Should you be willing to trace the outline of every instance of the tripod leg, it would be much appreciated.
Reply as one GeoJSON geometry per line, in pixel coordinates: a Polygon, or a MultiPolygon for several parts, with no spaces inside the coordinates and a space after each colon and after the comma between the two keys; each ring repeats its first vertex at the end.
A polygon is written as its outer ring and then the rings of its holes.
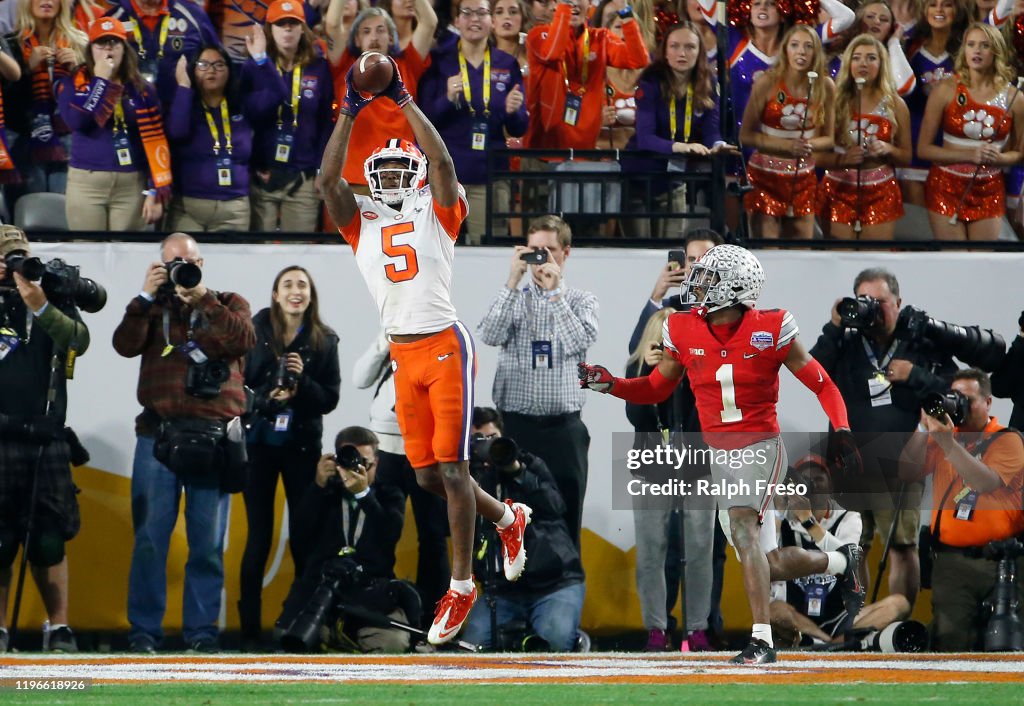
{"type": "Polygon", "coordinates": [[[906,484],[901,481],[898,493],[897,501],[893,516],[877,571],[870,601],[873,604],[877,599],[883,574],[887,567],[888,559],[895,533],[905,501],[906,489],[906,484]]]}

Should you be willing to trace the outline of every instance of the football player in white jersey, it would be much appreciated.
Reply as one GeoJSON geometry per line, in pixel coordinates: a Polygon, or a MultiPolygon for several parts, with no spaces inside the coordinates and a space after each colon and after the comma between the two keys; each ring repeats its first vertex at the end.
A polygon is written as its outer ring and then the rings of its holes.
{"type": "Polygon", "coordinates": [[[502,503],[481,490],[469,475],[470,429],[474,402],[475,348],[469,332],[457,318],[450,294],[454,245],[468,208],[452,159],[436,130],[412,100],[392,59],[394,79],[377,97],[355,91],[350,69],[341,114],[325,150],[321,167],[321,187],[330,215],[353,250],[359,268],[376,303],[391,346],[396,394],[396,411],[407,454],[420,486],[447,499],[453,551],[451,588],[438,604],[428,638],[435,645],[454,638],[478,597],[472,575],[472,548],[476,512],[496,524],[502,541],[505,577],[516,581],[525,566],[524,529],[530,521],[530,507],[509,501],[502,503]],[[390,140],[371,155],[364,167],[372,197],[356,195],[341,176],[356,115],[370,100],[388,98],[402,111],[423,151],[405,140],[390,140]]]}

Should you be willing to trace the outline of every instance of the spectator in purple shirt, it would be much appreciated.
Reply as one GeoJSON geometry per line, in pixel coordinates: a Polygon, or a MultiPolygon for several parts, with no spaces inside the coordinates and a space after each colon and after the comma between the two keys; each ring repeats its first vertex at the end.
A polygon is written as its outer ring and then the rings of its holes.
{"type": "Polygon", "coordinates": [[[311,232],[316,230],[321,205],[315,182],[320,159],[333,127],[333,83],[327,61],[316,53],[314,35],[305,23],[302,3],[297,0],[275,0],[268,9],[267,22],[261,33],[257,28],[246,42],[251,58],[243,67],[243,93],[260,91],[253,99],[254,112],[250,115],[255,133],[253,150],[252,227],[253,231],[272,231],[278,228],[287,232],[311,232]]]}
{"type": "MultiPolygon", "coordinates": [[[[418,94],[425,113],[437,127],[453,158],[460,181],[465,187],[469,204],[469,214],[466,220],[468,243],[478,244],[486,229],[487,151],[501,148],[505,141],[505,131],[514,138],[525,134],[528,120],[524,102],[522,79],[519,66],[514,57],[491,46],[489,40],[492,28],[491,10],[488,0],[463,0],[454,4],[455,23],[462,40],[432,52],[432,65],[421,82],[418,94]]],[[[509,187],[507,183],[493,183],[496,211],[509,212],[509,187]]],[[[498,169],[508,169],[508,159],[495,160],[498,169]]]]}
{"type": "Polygon", "coordinates": [[[197,3],[190,0],[110,0],[112,8],[107,14],[124,22],[129,38],[139,56],[139,68],[145,80],[156,87],[162,105],[167,106],[173,98],[176,87],[175,75],[178,59],[183,55],[193,59],[202,46],[221,43],[216,30],[203,8],[203,3],[197,3]]]}
{"type": "Polygon", "coordinates": [[[134,49],[128,44],[125,28],[119,20],[104,16],[91,24],[85,65],[58,82],[57,93],[60,115],[72,133],[71,148],[66,195],[66,210],[70,227],[75,230],[110,231],[138,230],[159,220],[171,192],[170,152],[164,135],[159,103],[154,89],[141,78],[134,49]]]}
{"type": "Polygon", "coordinates": [[[246,106],[233,88],[231,62],[226,50],[218,46],[208,46],[201,51],[190,75],[185,57],[181,56],[177,70],[178,85],[167,119],[167,133],[170,140],[177,189],[169,210],[167,229],[174,231],[248,231],[250,223],[249,171],[253,134],[247,116],[246,106]]]}
{"type": "MultiPolygon", "coordinates": [[[[692,22],[684,21],[666,30],[657,59],[641,75],[636,93],[636,131],[626,148],[672,155],[704,157],[733,149],[720,138],[718,98],[711,71],[702,44],[701,34],[692,22]]],[[[652,185],[655,193],[669,191],[668,201],[671,212],[684,212],[687,208],[686,187],[669,179],[656,179],[652,185]]],[[[629,159],[627,170],[644,173],[665,169],[663,161],[629,159]]],[[[690,171],[710,168],[709,164],[702,165],[691,159],[681,163],[668,163],[669,171],[690,171]]],[[[669,231],[661,236],[678,237],[685,228],[683,224],[674,220],[662,223],[669,231]]]]}

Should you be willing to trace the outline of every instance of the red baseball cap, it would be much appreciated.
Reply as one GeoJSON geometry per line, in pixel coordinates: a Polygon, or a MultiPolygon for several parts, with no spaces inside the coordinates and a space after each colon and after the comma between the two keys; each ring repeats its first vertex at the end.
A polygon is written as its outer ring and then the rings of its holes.
{"type": "Polygon", "coordinates": [[[269,6],[266,17],[267,24],[274,24],[286,19],[294,19],[302,23],[306,22],[304,3],[300,0],[276,0],[269,6]]]}
{"type": "Polygon", "coordinates": [[[125,28],[121,21],[112,17],[102,17],[90,23],[88,35],[89,42],[95,42],[106,37],[114,37],[127,42],[127,33],[125,28]]]}

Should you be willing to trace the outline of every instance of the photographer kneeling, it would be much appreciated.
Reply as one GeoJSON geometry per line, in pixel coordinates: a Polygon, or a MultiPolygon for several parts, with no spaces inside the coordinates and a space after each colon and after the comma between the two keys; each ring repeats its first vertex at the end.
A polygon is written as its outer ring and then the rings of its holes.
{"type": "Polygon", "coordinates": [[[529,561],[521,577],[514,583],[508,582],[502,574],[499,539],[489,523],[484,523],[486,547],[492,548],[475,569],[475,574],[483,583],[483,600],[477,602],[471,612],[462,639],[486,648],[508,648],[497,636],[512,623],[525,622],[529,631],[546,642],[550,651],[565,652],[576,650],[579,624],[585,593],[584,574],[580,557],[565,519],[565,504],[554,479],[543,460],[529,453],[520,451],[512,439],[502,439],[502,418],[495,409],[474,407],[472,423],[474,438],[470,471],[483,489],[532,508],[532,522],[525,529],[524,545],[529,561]]]}
{"type": "MultiPolygon", "coordinates": [[[[924,401],[920,425],[900,456],[900,478],[915,481],[933,474],[932,546],[935,553],[932,581],[933,599],[932,649],[938,651],[967,651],[979,649],[987,615],[982,605],[997,586],[997,563],[984,556],[986,545],[1019,536],[1024,529],[1024,513],[1021,503],[1024,480],[1024,442],[1016,431],[1003,427],[989,415],[992,399],[989,375],[980,370],[971,368],[955,373],[951,392],[924,401]]],[[[1024,562],[1017,560],[1017,574],[1024,570],[1024,562]]]]}
{"type": "Polygon", "coordinates": [[[244,482],[244,432],[239,418],[246,408],[243,384],[244,356],[256,343],[248,302],[236,293],[210,291],[202,281],[203,261],[196,241],[186,233],[173,233],[161,243],[162,261],[149,265],[141,292],[130,301],[112,339],[115,350],[124,357],[141,357],[137,396],[144,409],[136,420],[136,443],[131,486],[132,516],[135,538],[129,577],[127,613],[130,625],[130,651],[152,653],[162,640],[167,588],[166,574],[167,554],[184,490],[186,532],[189,554],[185,567],[182,627],[185,641],[191,652],[217,652],[217,636],[224,579],[223,552],[230,493],[240,491],[244,482]]]}
{"type": "Polygon", "coordinates": [[[74,298],[56,297],[39,285],[42,263],[30,256],[30,245],[22,230],[6,225],[0,226],[0,654],[8,649],[9,636],[6,628],[8,591],[12,576],[11,566],[32,522],[26,555],[50,622],[49,649],[70,652],[77,651],[76,641],[68,625],[68,580],[65,543],[76,536],[80,527],[80,514],[70,470],[70,453],[64,430],[67,402],[65,367],[89,347],[89,332],[78,312],[74,298]],[[55,394],[48,403],[48,392],[52,383],[55,394]],[[34,266],[39,272],[28,271],[34,266]]]}
{"type": "Polygon", "coordinates": [[[394,486],[374,487],[379,440],[371,430],[355,426],[342,429],[335,438],[335,453],[323,455],[318,464],[314,483],[309,484],[295,511],[308,520],[298,527],[302,531],[292,540],[309,548],[305,572],[294,580],[276,625],[284,649],[297,652],[318,651],[322,645],[361,652],[404,652],[411,646],[408,632],[380,625],[387,619],[419,626],[421,606],[414,586],[393,579],[392,560],[382,548],[395,545],[401,533],[406,500],[394,486]]]}

